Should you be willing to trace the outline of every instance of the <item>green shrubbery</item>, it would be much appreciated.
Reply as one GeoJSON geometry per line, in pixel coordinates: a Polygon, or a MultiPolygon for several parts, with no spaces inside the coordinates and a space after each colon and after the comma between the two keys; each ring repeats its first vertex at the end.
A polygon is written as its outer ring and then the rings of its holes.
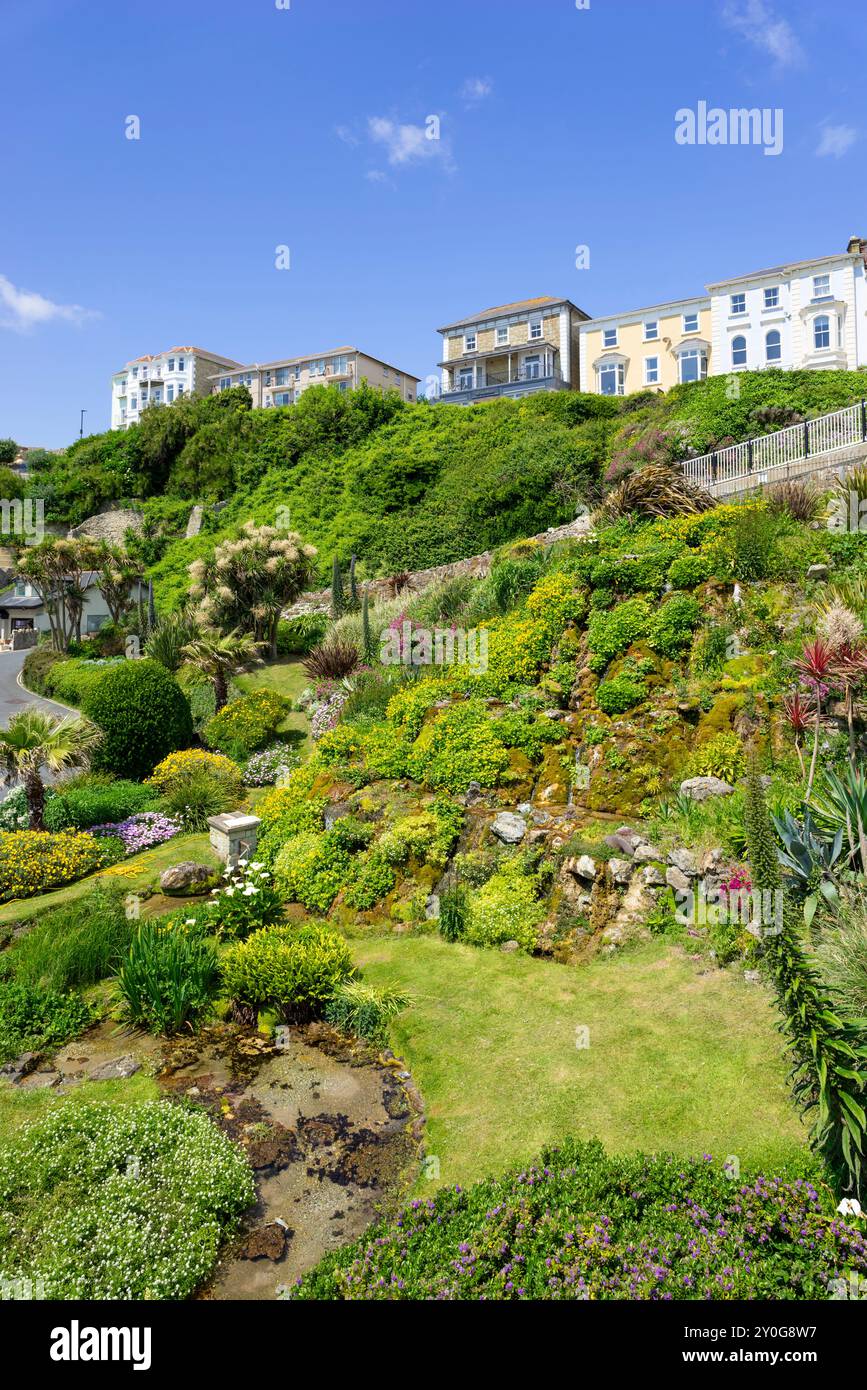
{"type": "Polygon", "coordinates": [[[105,978],[115,970],[128,949],[134,925],[127,919],[122,888],[110,888],[99,881],[81,897],[44,913],[22,932],[5,958],[16,980],[23,984],[61,991],[89,986],[105,978]]]}
{"type": "Polygon", "coordinates": [[[242,1151],[218,1130],[205,1114],[165,1101],[115,1106],[72,1099],[30,1122],[0,1149],[0,1242],[4,1250],[3,1278],[33,1280],[46,1300],[184,1300],[212,1270],[221,1244],[255,1196],[252,1175],[242,1151]]]}
{"type": "Polygon", "coordinates": [[[182,919],[155,919],[140,923],[133,937],[127,957],[118,971],[117,990],[122,1017],[130,1023],[158,1034],[173,1034],[186,1027],[194,1027],[209,1010],[219,985],[219,970],[216,952],[210,943],[203,939],[195,925],[187,926],[182,919]]]}
{"type": "Polygon", "coordinates": [[[125,661],[106,670],[86,698],[85,713],[103,731],[104,737],[94,756],[94,767],[107,769],[121,776],[140,779],[150,774],[156,765],[172,751],[187,747],[194,737],[189,703],[172,675],[156,661],[145,659],[125,661]]]}
{"type": "Polygon", "coordinates": [[[590,652],[590,669],[597,673],[603,672],[609,663],[628,649],[630,645],[646,634],[651,620],[652,610],[644,599],[634,598],[619,604],[610,611],[597,610],[591,613],[587,629],[587,639],[590,652]]]}
{"type": "Polygon", "coordinates": [[[209,746],[242,758],[272,742],[279,726],[290,707],[289,701],[274,691],[259,689],[231,701],[204,726],[204,738],[209,746]]]}
{"type": "Polygon", "coordinates": [[[335,1026],[372,1042],[382,1043],[386,1041],[389,1022],[401,1012],[410,1002],[409,996],[394,986],[373,987],[357,980],[349,980],[339,985],[325,1007],[325,1018],[335,1026]]]}
{"type": "Polygon", "coordinates": [[[381,1222],[352,1245],[331,1254],[301,1281],[295,1298],[334,1300],[649,1300],[826,1299],[832,1296],[831,1280],[847,1280],[850,1271],[867,1277],[867,1245],[858,1227],[837,1216],[824,1188],[808,1181],[761,1178],[734,1180],[720,1162],[671,1156],[608,1156],[598,1142],[571,1141],[543,1151],[537,1164],[471,1186],[441,1188],[428,1202],[415,1201],[394,1220],[381,1222]]]}
{"type": "Polygon", "coordinates": [[[47,831],[18,830],[0,835],[0,901],[33,896],[75,881],[117,860],[107,841],[103,843],[84,831],[67,830],[54,834],[47,831]]]}
{"type": "Polygon", "coordinates": [[[0,1063],[8,1061],[26,1051],[35,1052],[60,1044],[78,1035],[93,1022],[96,1016],[95,1010],[74,992],[49,989],[16,980],[0,980],[0,1063]]]}
{"type": "Polygon", "coordinates": [[[544,904],[538,898],[535,880],[524,874],[520,861],[513,861],[491,876],[483,886],[471,894],[464,936],[466,941],[479,946],[497,946],[514,939],[524,951],[533,951],[538,943],[538,929],[546,915],[544,904]]]}
{"type": "Polygon", "coordinates": [[[595,699],[599,708],[608,715],[620,714],[646,699],[648,692],[646,682],[622,673],[600,683],[595,692],[595,699]]]}
{"type": "Polygon", "coordinates": [[[224,991],[241,1009],[255,1011],[267,1007],[278,1009],[287,1020],[302,1020],[320,1015],[339,987],[352,973],[352,957],[347,941],[325,922],[313,922],[297,927],[272,927],[261,930],[228,949],[222,960],[224,991]]]}
{"type": "Polygon", "coordinates": [[[87,829],[91,826],[118,822],[139,811],[154,808],[156,797],[153,789],[136,782],[121,779],[103,784],[86,784],[65,790],[62,784],[56,790],[56,794],[46,803],[45,824],[47,830],[56,831],[68,828],[87,829]]]}

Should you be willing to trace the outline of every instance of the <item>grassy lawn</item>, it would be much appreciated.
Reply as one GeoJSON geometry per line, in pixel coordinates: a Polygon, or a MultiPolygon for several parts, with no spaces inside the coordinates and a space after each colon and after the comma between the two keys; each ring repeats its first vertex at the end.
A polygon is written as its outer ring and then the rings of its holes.
{"type": "Polygon", "coordinates": [[[125,1104],[159,1098],[159,1089],[155,1080],[141,1072],[130,1078],[104,1081],[86,1081],[61,1096],[51,1089],[23,1089],[7,1084],[0,1085],[0,1141],[8,1138],[28,1120],[45,1114],[49,1108],[63,1104],[72,1097],[83,1102],[98,1101],[125,1104]]]}
{"type": "MultiPolygon", "coordinates": [[[[248,673],[234,678],[234,684],[245,694],[260,688],[272,690],[291,699],[294,703],[305,688],[311,684],[310,678],[303,669],[300,659],[281,659],[264,665],[248,673]]],[[[304,760],[309,756],[312,746],[309,734],[309,720],[305,714],[293,710],[281,724],[281,731],[294,734],[293,745],[304,760]]]]}
{"type": "Polygon", "coordinates": [[[370,983],[394,981],[410,992],[416,1002],[395,1021],[391,1042],[410,1067],[427,1106],[427,1153],[438,1156],[442,1182],[465,1182],[533,1157],[543,1143],[567,1136],[598,1137],[612,1150],[667,1150],[738,1157],[743,1166],[771,1168],[796,1156],[807,1135],[788,1099],[785,1061],[772,1003],[761,986],[748,984],[721,971],[699,976],[694,964],[663,942],[652,942],[620,957],[574,969],[521,956],[449,944],[430,936],[356,939],[352,948],[370,983]],[[576,1048],[576,1026],[589,1027],[589,1049],[576,1048]]]}
{"type": "Polygon", "coordinates": [[[0,905],[0,926],[23,920],[78,898],[99,878],[121,883],[131,893],[155,885],[160,873],[170,865],[190,860],[218,867],[219,861],[210,846],[208,834],[178,835],[171,840],[134,856],[127,860],[54,891],[31,898],[17,900],[0,905]]]}

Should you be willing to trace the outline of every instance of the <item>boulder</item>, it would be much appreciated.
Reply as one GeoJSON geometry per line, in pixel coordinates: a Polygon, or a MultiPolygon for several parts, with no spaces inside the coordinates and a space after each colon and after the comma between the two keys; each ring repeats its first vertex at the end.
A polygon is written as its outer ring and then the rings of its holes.
{"type": "Polygon", "coordinates": [[[647,864],[655,861],[658,862],[662,861],[664,857],[661,851],[657,848],[647,843],[638,844],[634,852],[634,861],[639,864],[647,864]]]}
{"type": "Polygon", "coordinates": [[[525,820],[520,816],[512,812],[500,812],[492,823],[492,832],[503,844],[518,844],[523,838],[527,828],[525,820]]]}
{"type": "Polygon", "coordinates": [[[15,1059],[0,1067],[0,1077],[13,1083],[19,1082],[27,1075],[34,1071],[40,1060],[40,1054],[36,1052],[24,1052],[15,1059]]]}
{"type": "Polygon", "coordinates": [[[578,879],[591,881],[595,880],[597,871],[594,860],[588,855],[584,854],[576,858],[569,858],[564,861],[563,870],[578,879]]]}
{"type": "Polygon", "coordinates": [[[829,566],[820,562],[809,566],[805,577],[809,580],[826,580],[829,575],[829,566]]]}
{"type": "Polygon", "coordinates": [[[519,950],[519,943],[515,940],[509,940],[501,944],[500,950],[503,952],[511,953],[519,950]]]}
{"type": "Polygon", "coordinates": [[[616,828],[614,833],[628,844],[630,852],[633,852],[638,845],[646,842],[644,837],[627,824],[616,828]]]}
{"type": "Polygon", "coordinates": [[[680,785],[679,791],[699,803],[713,797],[730,795],[735,790],[731,785],[719,778],[712,776],[700,776],[684,780],[680,785]]]}
{"type": "Polygon", "coordinates": [[[678,893],[688,893],[690,890],[690,879],[685,873],[675,866],[671,866],[665,870],[665,880],[666,884],[678,893]]]}
{"type": "Polygon", "coordinates": [[[348,803],[339,801],[326,806],[323,813],[323,821],[325,830],[330,830],[335,824],[339,820],[345,817],[351,813],[351,809],[348,803]]]}
{"type": "Polygon", "coordinates": [[[139,1071],[141,1067],[140,1063],[133,1055],[125,1055],[99,1064],[88,1073],[90,1079],[96,1081],[123,1079],[130,1077],[139,1071]]]}
{"type": "Polygon", "coordinates": [[[477,802],[481,798],[482,794],[481,784],[477,781],[472,781],[468,784],[464,799],[466,805],[471,805],[477,802]]]}
{"type": "Polygon", "coordinates": [[[164,870],[160,877],[160,888],[165,893],[170,893],[189,890],[200,884],[204,884],[213,878],[215,870],[210,866],[192,861],[186,861],[170,866],[164,870]]]}
{"type": "Polygon", "coordinates": [[[618,833],[606,835],[603,842],[606,846],[619,852],[619,853],[631,856],[638,842],[632,835],[624,836],[618,833]]]}
{"type": "Polygon", "coordinates": [[[662,871],[655,864],[648,864],[643,869],[641,875],[641,880],[645,888],[659,887],[664,886],[666,880],[662,871]]]}
{"type": "Polygon", "coordinates": [[[439,918],[440,914],[440,899],[438,894],[432,893],[427,897],[425,905],[425,916],[426,920],[434,920],[439,918]]]}
{"type": "Polygon", "coordinates": [[[624,886],[629,883],[633,870],[633,865],[631,861],[627,859],[611,858],[608,863],[612,879],[615,884],[620,886],[624,886]]]}
{"type": "Polygon", "coordinates": [[[691,877],[697,877],[698,869],[694,855],[686,848],[677,848],[669,852],[667,859],[668,864],[678,869],[682,873],[691,877]]]}
{"type": "Polygon", "coordinates": [[[287,1240],[287,1229],[282,1223],[272,1222],[257,1228],[250,1233],[239,1252],[240,1258],[251,1260],[263,1258],[276,1262],[284,1256],[287,1240]]]}

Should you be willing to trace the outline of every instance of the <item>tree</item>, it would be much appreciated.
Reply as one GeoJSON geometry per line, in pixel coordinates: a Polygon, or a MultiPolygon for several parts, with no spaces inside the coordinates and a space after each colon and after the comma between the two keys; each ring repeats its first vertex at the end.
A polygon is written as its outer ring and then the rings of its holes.
{"type": "Polygon", "coordinates": [[[141,570],[122,547],[103,542],[98,546],[96,555],[97,585],[108,608],[113,624],[119,624],[130,607],[133,586],[141,579],[141,570]]]}
{"type": "Polygon", "coordinates": [[[19,447],[17,443],[10,438],[4,438],[0,440],[0,464],[6,465],[14,462],[18,455],[19,451],[19,447]]]}
{"type": "Polygon", "coordinates": [[[227,635],[216,631],[206,632],[180,649],[189,666],[211,681],[215,696],[215,713],[219,712],[228,702],[228,686],[231,675],[250,666],[260,660],[259,651],[261,644],[249,634],[242,633],[236,629],[227,635]]]}
{"type": "Polygon", "coordinates": [[[49,620],[53,646],[59,652],[67,651],[71,639],[80,637],[80,627],[86,589],[90,574],[98,565],[99,549],[97,543],[87,538],[47,539],[33,547],[23,547],[18,554],[17,567],[20,575],[29,580],[45,608],[49,620]]]}
{"type": "Polygon", "coordinates": [[[292,603],[311,582],[315,573],[315,548],[305,543],[297,533],[281,531],[271,526],[257,526],[252,521],[245,524],[237,538],[218,544],[211,559],[195,561],[189,568],[191,579],[190,595],[197,606],[197,615],[202,625],[228,631],[237,629],[251,633],[274,658],[277,654],[277,627],[283,608],[292,603]]]}
{"type": "Polygon", "coordinates": [[[84,701],[86,714],[105,734],[93,757],[96,769],[139,780],[149,775],[157,764],[171,752],[191,745],[194,734],[189,702],[173,676],[155,660],[146,658],[124,661],[107,667],[86,693],[84,701]]]}
{"type": "Polygon", "coordinates": [[[41,773],[43,766],[56,773],[72,767],[87,767],[101,738],[100,731],[87,721],[71,717],[58,720],[34,708],[20,711],[12,716],[6,729],[0,731],[0,758],[4,767],[6,784],[20,779],[25,789],[31,830],[44,829],[45,789],[41,773]]]}

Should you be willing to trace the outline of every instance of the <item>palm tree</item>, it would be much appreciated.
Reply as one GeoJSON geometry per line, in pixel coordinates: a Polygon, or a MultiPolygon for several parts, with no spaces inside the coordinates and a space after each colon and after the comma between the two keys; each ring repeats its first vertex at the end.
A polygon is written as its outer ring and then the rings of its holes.
{"type": "Polygon", "coordinates": [[[85,767],[89,764],[91,753],[102,736],[101,731],[87,721],[67,716],[59,720],[37,709],[29,708],[12,715],[6,730],[0,730],[0,763],[4,769],[6,785],[19,779],[23,784],[26,795],[31,830],[44,829],[45,789],[41,774],[43,766],[56,773],[72,767],[85,767]]]}
{"type": "Polygon", "coordinates": [[[215,630],[206,631],[180,649],[189,666],[212,682],[215,696],[215,712],[219,712],[227,703],[229,678],[232,674],[249,667],[260,660],[259,650],[263,644],[250,634],[235,630],[225,635],[215,630]]]}

